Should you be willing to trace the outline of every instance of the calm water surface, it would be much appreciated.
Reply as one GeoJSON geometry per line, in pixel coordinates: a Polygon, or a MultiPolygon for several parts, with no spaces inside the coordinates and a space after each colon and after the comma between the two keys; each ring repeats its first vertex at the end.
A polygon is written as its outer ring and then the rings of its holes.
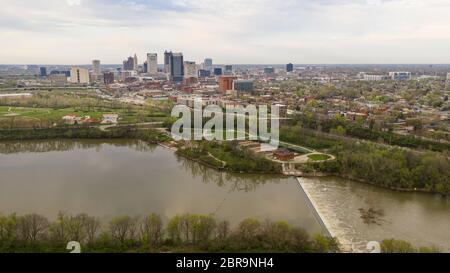
{"type": "Polygon", "coordinates": [[[0,144],[0,212],[5,213],[39,213],[53,220],[59,211],[64,211],[72,214],[85,212],[91,215],[98,216],[105,220],[122,215],[144,215],[155,212],[161,215],[166,219],[183,213],[214,214],[219,219],[229,220],[233,225],[249,217],[261,219],[282,220],[313,233],[322,232],[310,211],[295,179],[275,176],[245,175],[237,175],[221,173],[175,155],[172,151],[156,146],[150,146],[142,142],[125,140],[99,141],[95,140],[71,141],[57,141],[8,142],[0,144]]]}

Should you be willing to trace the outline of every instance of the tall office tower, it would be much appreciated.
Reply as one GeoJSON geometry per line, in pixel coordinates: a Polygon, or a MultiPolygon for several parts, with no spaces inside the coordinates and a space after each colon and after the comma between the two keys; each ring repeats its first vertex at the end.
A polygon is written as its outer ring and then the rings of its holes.
{"type": "Polygon", "coordinates": [[[123,71],[130,71],[134,70],[135,66],[135,59],[132,57],[128,57],[128,59],[123,62],[123,71]]]}
{"type": "Polygon", "coordinates": [[[89,84],[90,82],[89,74],[89,70],[85,68],[73,67],[71,68],[70,79],[70,83],[79,84],[89,84]]]}
{"type": "Polygon", "coordinates": [[[233,83],[235,79],[236,81],[236,77],[232,76],[221,76],[219,79],[219,91],[224,94],[229,90],[232,90],[233,88],[233,83]]]}
{"type": "Polygon", "coordinates": [[[447,72],[447,78],[446,76],[447,81],[450,81],[450,71],[448,74],[447,72]]]}
{"type": "Polygon", "coordinates": [[[47,68],[45,67],[40,67],[40,76],[42,77],[46,77],[47,75],[47,68]]]}
{"type": "Polygon", "coordinates": [[[134,56],[134,69],[132,70],[138,71],[139,69],[138,59],[136,53],[134,56]]]}
{"type": "Polygon", "coordinates": [[[101,64],[99,60],[94,60],[92,61],[93,71],[93,75],[97,76],[101,75],[101,64]]]}
{"type": "Polygon", "coordinates": [[[155,53],[148,53],[147,56],[147,73],[154,75],[158,73],[158,55],[155,53]]]}
{"type": "Polygon", "coordinates": [[[223,74],[222,70],[223,72],[222,68],[215,68],[214,71],[214,75],[217,76],[221,76],[223,74]]]}
{"type": "Polygon", "coordinates": [[[165,51],[164,56],[164,72],[169,74],[171,71],[170,64],[170,60],[172,53],[172,52],[165,51]]]}
{"type": "Polygon", "coordinates": [[[185,61],[184,64],[184,77],[187,78],[197,78],[198,76],[198,71],[197,66],[195,62],[185,61]]]}
{"type": "Polygon", "coordinates": [[[227,75],[231,75],[233,71],[233,66],[231,65],[226,65],[225,68],[224,74],[227,75]]]}
{"type": "Polygon", "coordinates": [[[184,58],[182,53],[171,53],[170,58],[169,67],[170,65],[170,80],[174,83],[179,83],[183,82],[184,78],[184,58]]]}
{"type": "Polygon", "coordinates": [[[114,72],[105,72],[104,75],[104,83],[105,85],[109,85],[114,83],[114,72]]]}
{"type": "Polygon", "coordinates": [[[204,64],[203,69],[208,70],[212,70],[213,66],[213,60],[211,58],[207,58],[204,60],[204,64]]]}
{"type": "Polygon", "coordinates": [[[293,72],[294,68],[294,65],[292,63],[288,63],[290,64],[287,64],[286,69],[287,72],[293,72]]]}

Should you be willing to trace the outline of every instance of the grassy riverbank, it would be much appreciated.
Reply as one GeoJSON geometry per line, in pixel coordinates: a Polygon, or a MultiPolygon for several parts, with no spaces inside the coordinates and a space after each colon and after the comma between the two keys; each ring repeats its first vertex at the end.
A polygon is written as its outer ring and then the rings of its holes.
{"type": "Polygon", "coordinates": [[[258,155],[244,147],[238,147],[237,142],[214,142],[201,141],[197,142],[180,143],[177,154],[193,159],[206,165],[232,172],[241,173],[253,173],[276,174],[281,174],[282,170],[281,165],[266,158],[262,155],[258,155]]]}

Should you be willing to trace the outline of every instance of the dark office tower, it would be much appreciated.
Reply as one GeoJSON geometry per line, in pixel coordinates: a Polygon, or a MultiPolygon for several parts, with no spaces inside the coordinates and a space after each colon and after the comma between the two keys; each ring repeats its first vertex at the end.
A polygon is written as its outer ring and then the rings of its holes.
{"type": "Polygon", "coordinates": [[[198,72],[198,76],[201,78],[206,78],[211,76],[211,72],[210,70],[200,69],[198,72]]]}
{"type": "Polygon", "coordinates": [[[183,82],[184,78],[184,61],[183,54],[181,53],[171,53],[170,58],[169,64],[170,70],[170,78],[173,83],[179,83],[183,82]]]}
{"type": "Polygon", "coordinates": [[[288,63],[290,64],[287,64],[286,69],[287,72],[293,72],[294,68],[294,65],[292,63],[288,63]]]}
{"type": "Polygon", "coordinates": [[[165,51],[164,56],[164,72],[166,73],[170,73],[171,71],[170,65],[170,61],[172,54],[172,52],[165,51]]]}
{"type": "Polygon", "coordinates": [[[105,85],[113,84],[114,82],[114,72],[105,72],[104,75],[104,81],[105,85]]]}
{"type": "Polygon", "coordinates": [[[216,76],[220,76],[224,73],[223,72],[222,68],[215,68],[214,71],[214,75],[216,76]]]}
{"type": "Polygon", "coordinates": [[[45,67],[40,67],[40,76],[42,77],[46,77],[47,75],[47,68],[45,67]]]}
{"type": "Polygon", "coordinates": [[[133,71],[135,68],[135,59],[132,57],[128,57],[128,59],[127,60],[123,62],[123,70],[126,71],[133,71]]]}
{"type": "Polygon", "coordinates": [[[227,75],[231,75],[233,70],[233,69],[232,65],[227,65],[225,66],[225,70],[224,74],[227,75]]]}

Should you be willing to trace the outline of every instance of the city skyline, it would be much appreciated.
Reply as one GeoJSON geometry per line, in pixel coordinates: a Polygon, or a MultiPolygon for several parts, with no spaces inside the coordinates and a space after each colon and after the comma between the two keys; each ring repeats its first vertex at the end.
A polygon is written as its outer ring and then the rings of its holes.
{"type": "Polygon", "coordinates": [[[198,0],[194,1],[182,0],[163,1],[159,0],[115,0],[111,1],[97,0],[68,0],[64,1],[46,0],[37,2],[0,0],[0,38],[2,42],[0,54],[0,64],[88,64],[90,60],[99,59],[105,64],[120,64],[123,57],[137,51],[141,61],[147,52],[158,52],[160,64],[163,51],[183,52],[186,60],[199,62],[210,56],[215,63],[250,64],[276,64],[291,63],[328,64],[419,64],[428,63],[441,64],[450,63],[450,36],[450,19],[447,15],[450,10],[450,4],[443,0],[420,1],[416,0],[392,0],[284,1],[277,3],[268,0],[238,1],[198,0]]]}

